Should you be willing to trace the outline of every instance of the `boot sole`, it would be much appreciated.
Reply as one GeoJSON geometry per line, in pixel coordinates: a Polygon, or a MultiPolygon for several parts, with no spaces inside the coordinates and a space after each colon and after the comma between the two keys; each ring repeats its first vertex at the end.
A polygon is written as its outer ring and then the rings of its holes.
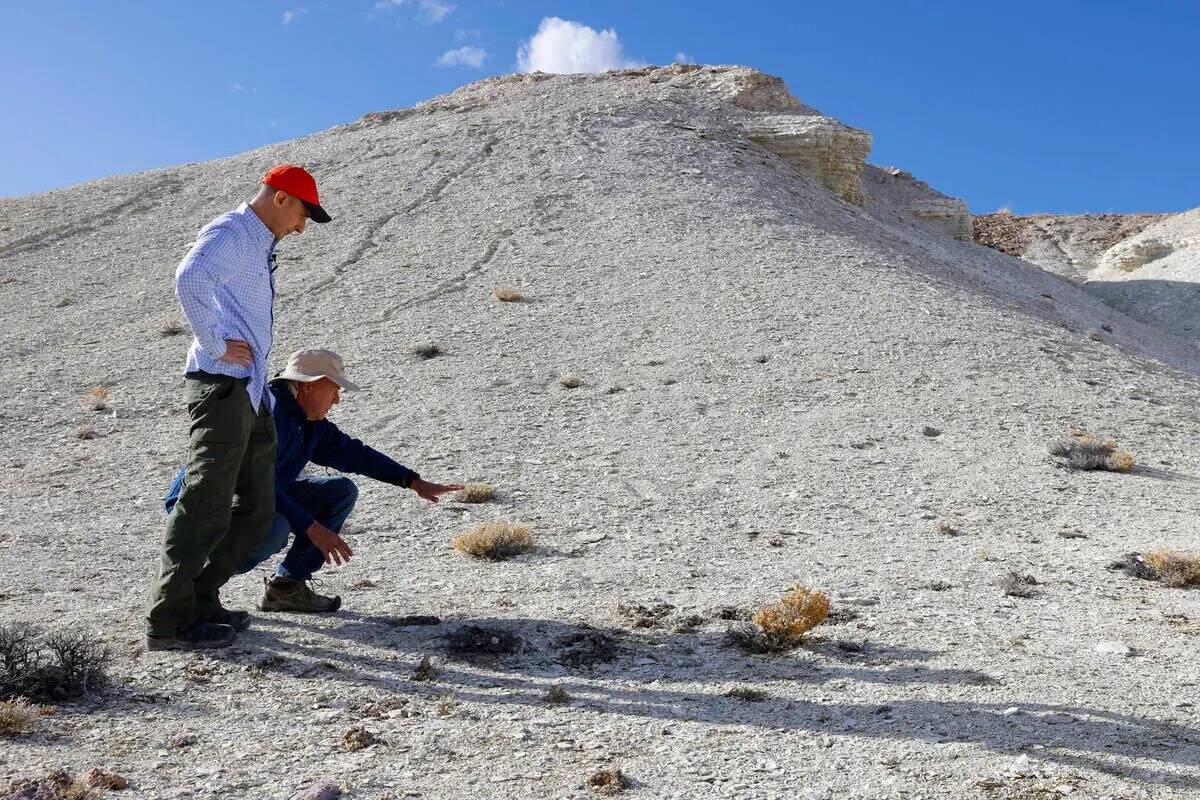
{"type": "Polygon", "coordinates": [[[171,638],[146,637],[144,642],[147,652],[213,649],[218,649],[231,646],[237,637],[232,636],[225,639],[196,642],[171,638]]]}
{"type": "Polygon", "coordinates": [[[277,601],[260,601],[257,607],[260,611],[269,613],[274,612],[309,613],[315,614],[324,613],[333,613],[339,610],[341,606],[341,599],[339,596],[334,603],[328,608],[323,609],[305,608],[301,608],[277,601]]]}

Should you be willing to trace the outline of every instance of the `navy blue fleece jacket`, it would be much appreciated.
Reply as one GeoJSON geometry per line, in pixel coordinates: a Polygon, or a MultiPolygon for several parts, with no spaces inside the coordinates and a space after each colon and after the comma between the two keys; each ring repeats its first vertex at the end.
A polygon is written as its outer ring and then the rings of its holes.
{"type": "MultiPolygon", "coordinates": [[[[383,482],[408,488],[420,475],[345,433],[329,420],[308,421],[304,412],[284,381],[270,385],[275,401],[273,414],[277,433],[277,448],[275,472],[276,492],[276,513],[286,517],[293,531],[304,532],[315,519],[291,498],[289,491],[309,462],[348,473],[360,474],[383,482]]],[[[164,502],[169,513],[180,493],[185,469],[181,467],[171,485],[164,502]]]]}

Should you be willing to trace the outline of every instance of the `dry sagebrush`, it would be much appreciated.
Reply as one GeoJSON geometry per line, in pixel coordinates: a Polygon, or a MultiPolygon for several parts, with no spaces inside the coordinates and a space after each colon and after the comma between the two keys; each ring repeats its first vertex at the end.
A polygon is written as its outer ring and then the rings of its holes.
{"type": "Polygon", "coordinates": [[[460,491],[457,498],[460,502],[476,504],[486,502],[492,499],[495,494],[495,490],[492,485],[484,483],[469,483],[460,491]]]}
{"type": "Polygon", "coordinates": [[[1054,442],[1049,449],[1051,455],[1065,459],[1068,466],[1073,469],[1086,470],[1102,470],[1118,472],[1130,472],[1135,464],[1134,456],[1129,452],[1118,450],[1116,441],[1111,439],[1101,440],[1083,430],[1072,430],[1070,436],[1054,442]]]}
{"type": "Polygon", "coordinates": [[[469,555],[490,560],[502,560],[529,551],[534,546],[531,530],[528,526],[511,524],[507,522],[490,522],[476,525],[471,531],[455,537],[452,541],[453,548],[469,555]]]}
{"type": "Polygon", "coordinates": [[[36,726],[37,719],[41,714],[41,709],[21,698],[0,702],[0,737],[15,736],[32,731],[36,726]]]}
{"type": "Polygon", "coordinates": [[[753,615],[752,625],[744,625],[730,629],[729,636],[733,643],[751,652],[763,653],[788,651],[800,645],[805,634],[825,620],[829,613],[830,607],[828,596],[820,591],[797,585],[781,598],[780,602],[765,606],[753,615]]]}
{"type": "Polygon", "coordinates": [[[1144,560],[1157,574],[1158,579],[1169,586],[1179,588],[1200,585],[1200,556],[1175,550],[1163,549],[1149,552],[1144,555],[1144,560]]]}

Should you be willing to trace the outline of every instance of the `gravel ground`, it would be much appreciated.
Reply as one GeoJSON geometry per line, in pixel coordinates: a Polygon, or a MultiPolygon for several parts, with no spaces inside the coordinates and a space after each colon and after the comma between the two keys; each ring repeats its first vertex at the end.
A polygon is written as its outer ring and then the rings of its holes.
{"type": "MultiPolygon", "coordinates": [[[[744,138],[746,111],[715,91],[726,74],[663,69],[594,76],[489,80],[419,106],[237,156],[0,201],[0,386],[8,399],[0,414],[0,621],[90,625],[113,648],[115,690],[42,719],[38,732],[1,741],[0,783],[61,768],[118,771],[136,798],[282,798],[327,779],[353,798],[583,798],[595,769],[619,767],[634,798],[1185,798],[1199,791],[1197,595],[1106,570],[1120,554],[1166,546],[1200,552],[1195,347],[1125,317],[1058,277],[991,249],[942,238],[889,209],[849,206],[744,138]],[[281,244],[274,363],[307,344],[336,348],[368,392],[348,398],[332,415],[338,425],[434,479],[492,482],[498,497],[486,505],[425,504],[409,492],[366,481],[349,529],[354,561],[322,576],[346,601],[337,616],[261,615],[230,651],[199,656],[140,652],[141,610],[165,524],[159,499],[183,455],[186,421],[180,393],[187,334],[177,335],[171,273],[199,226],[249,195],[265,167],[285,159],[309,165],[336,220],[281,244]],[[724,644],[729,621],[800,583],[828,591],[836,613],[792,653],[752,656],[724,644]],[[1115,438],[1139,460],[1131,474],[1066,471],[1046,451],[1071,425],[1115,438]],[[478,562],[449,549],[451,536],[493,518],[531,525],[537,549],[508,562],[478,562]],[[453,653],[448,635],[469,623],[517,635],[511,654],[453,653]],[[1006,596],[1000,583],[1012,572],[1036,578],[1033,597],[1006,596]],[[670,604],[642,628],[618,604],[670,604]],[[110,389],[105,411],[85,410],[79,399],[97,384],[110,389]],[[358,750],[342,740],[356,726],[379,740],[358,750]],[[519,289],[522,302],[500,303],[491,293],[501,283],[519,289]],[[411,678],[423,654],[438,673],[431,682],[411,678]],[[423,361],[410,349],[432,341],[446,352],[423,361]],[[726,696],[738,686],[762,691],[760,701],[726,696]],[[410,625],[414,613],[439,617],[437,625],[410,625]],[[570,702],[546,700],[557,685],[570,702]]],[[[222,597],[230,607],[252,608],[267,570],[233,579],[222,597]]]]}

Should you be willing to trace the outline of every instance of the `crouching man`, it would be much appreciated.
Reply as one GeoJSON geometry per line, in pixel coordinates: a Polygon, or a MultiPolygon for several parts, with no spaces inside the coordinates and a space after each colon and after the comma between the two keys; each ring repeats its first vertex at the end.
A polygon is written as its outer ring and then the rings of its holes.
{"type": "MultiPolygon", "coordinates": [[[[353,480],[342,476],[301,476],[309,462],[414,490],[420,497],[435,503],[443,494],[464,488],[458,484],[441,485],[423,480],[417,473],[346,434],[325,418],[332,407],[340,402],[340,391],[356,391],[360,388],[346,378],[342,358],[330,350],[304,349],[292,354],[285,369],[269,383],[275,401],[273,412],[277,438],[275,473],[275,514],[269,532],[238,572],[246,573],[285,548],[292,537],[292,544],[274,576],[266,580],[259,610],[316,613],[338,611],[342,598],[314,593],[308,583],[324,563],[344,564],[354,554],[339,532],[354,506],[359,492],[353,480]]],[[[183,477],[177,474],[166,499],[168,513],[177,498],[183,477]]]]}

